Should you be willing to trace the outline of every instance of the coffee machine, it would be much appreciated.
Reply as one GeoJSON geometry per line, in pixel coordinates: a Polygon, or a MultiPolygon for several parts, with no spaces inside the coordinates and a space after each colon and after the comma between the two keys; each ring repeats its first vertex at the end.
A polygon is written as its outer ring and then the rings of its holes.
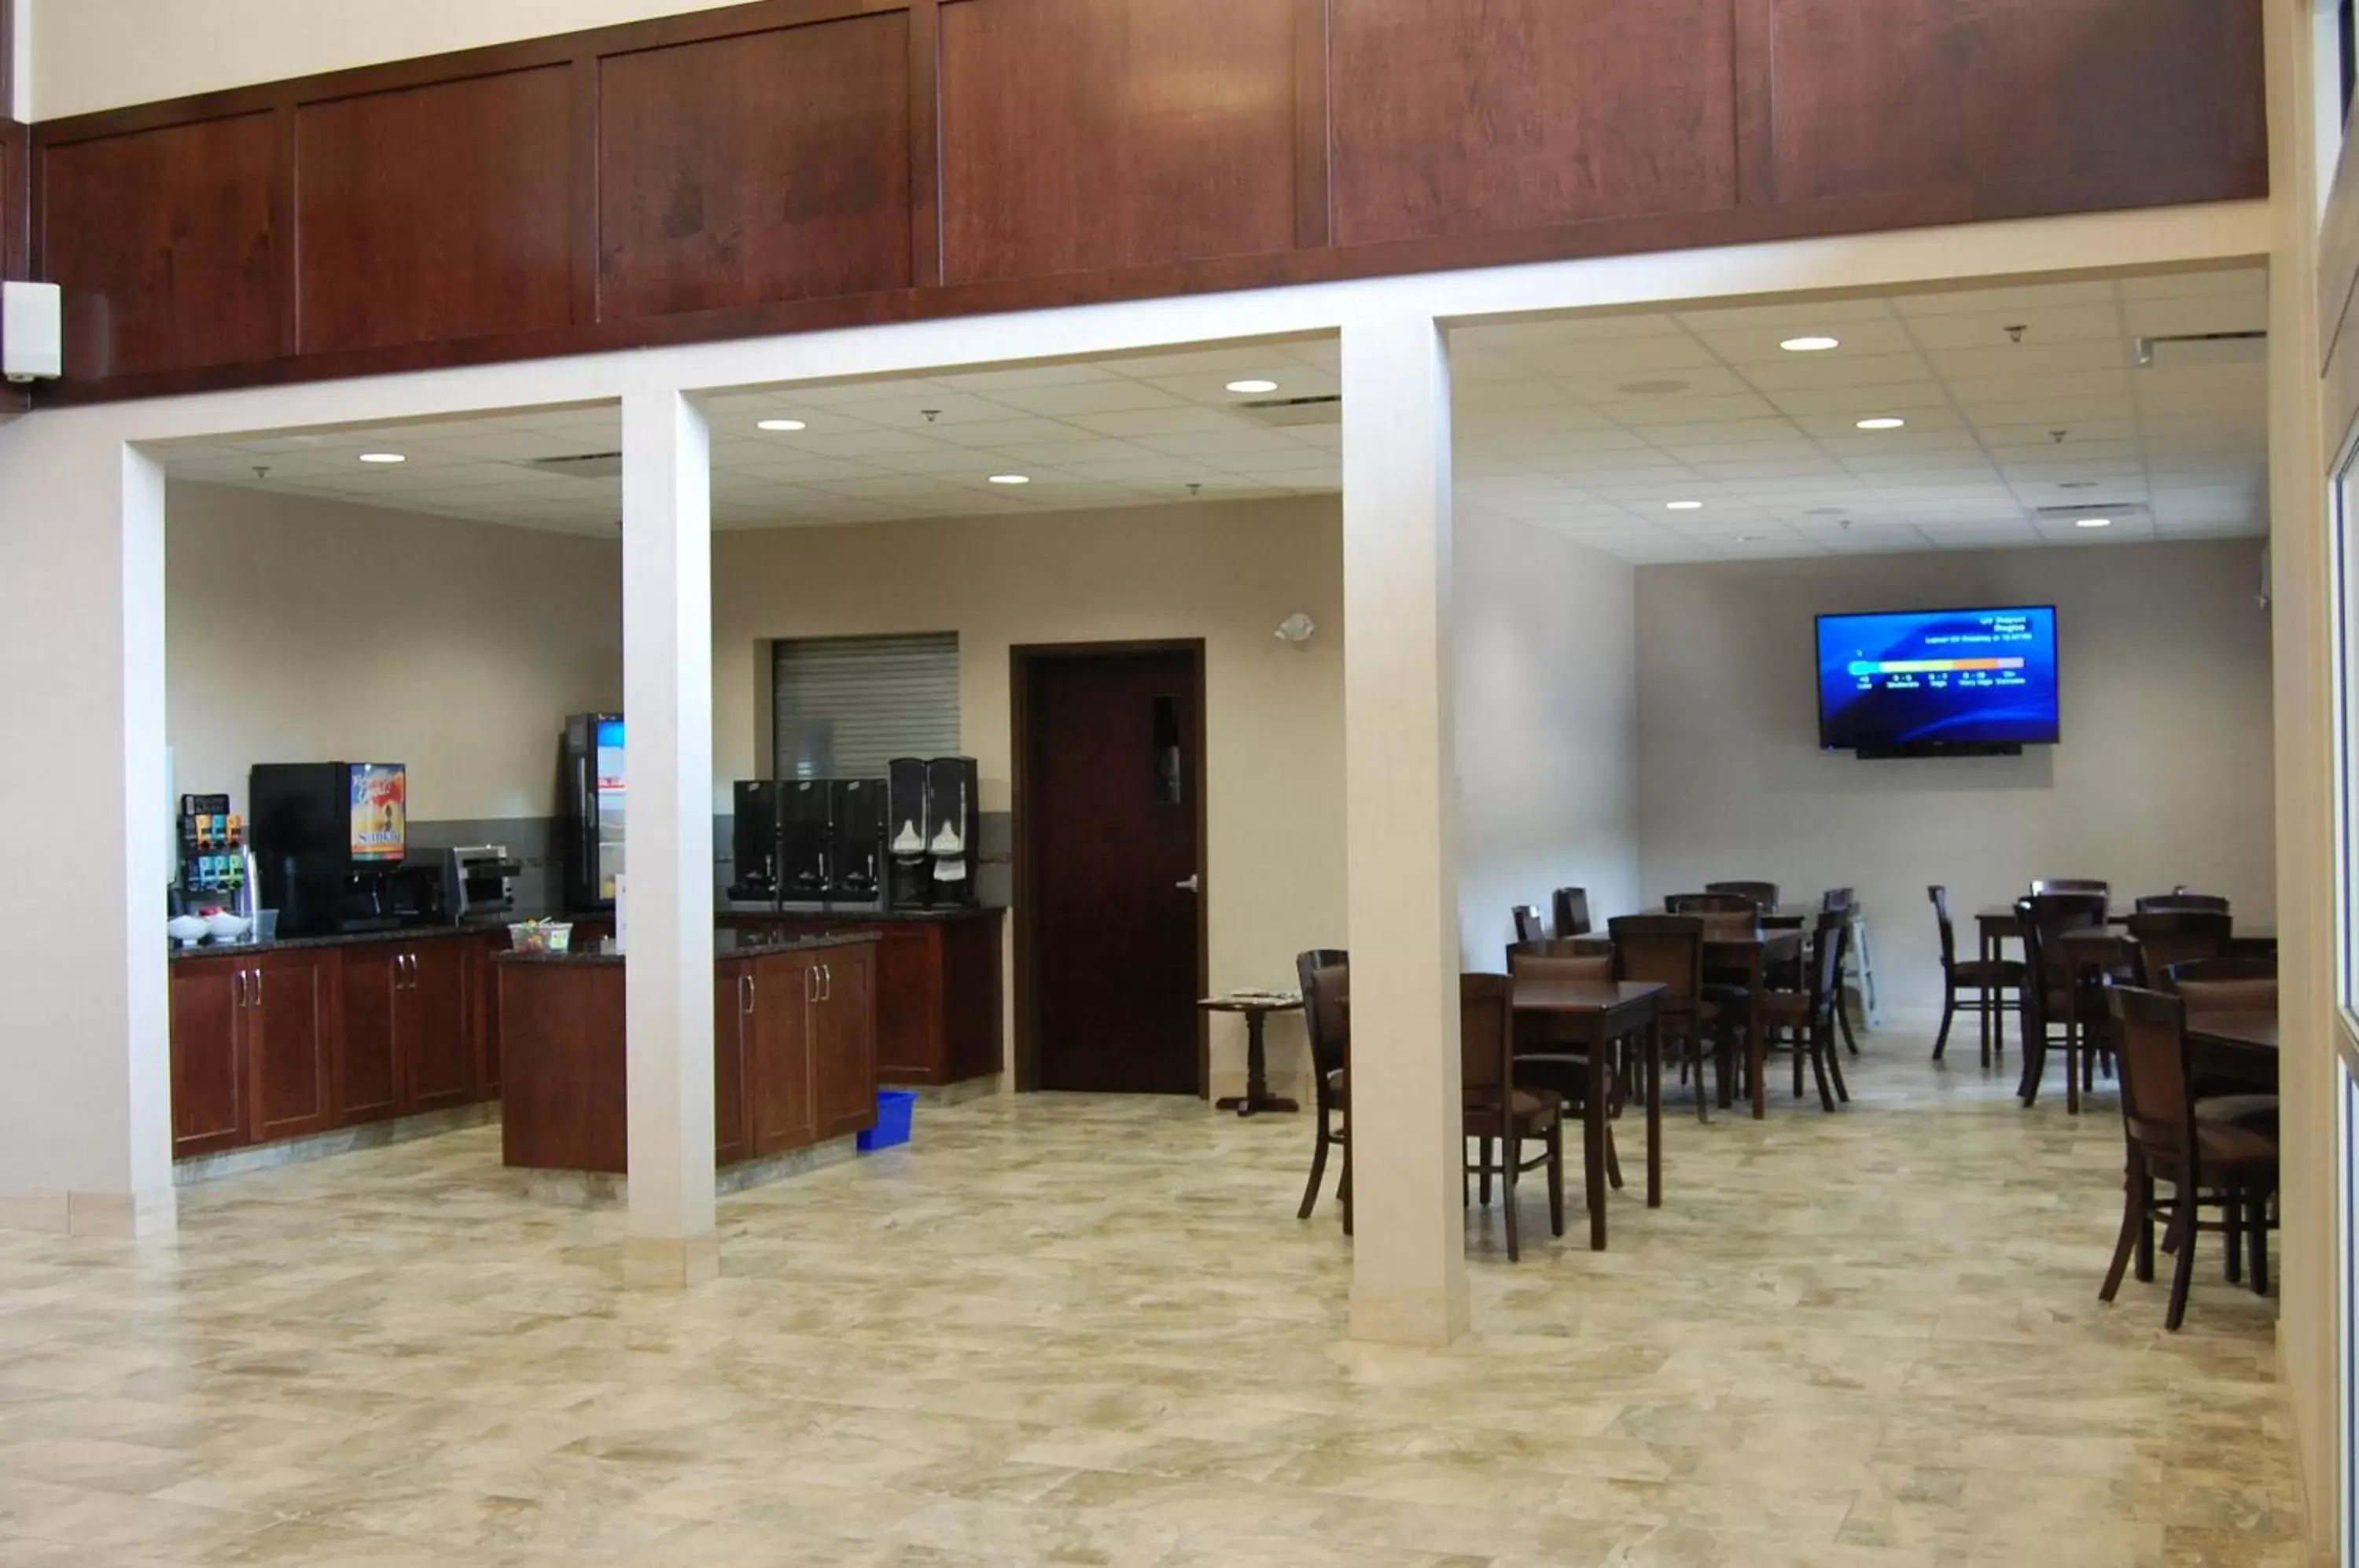
{"type": "Polygon", "coordinates": [[[782,785],[774,780],[737,781],[734,786],[733,844],[734,879],[726,894],[731,900],[744,902],[775,901],[778,895],[781,874],[780,805],[782,785]]]}
{"type": "Polygon", "coordinates": [[[255,765],[249,779],[251,833],[263,906],[278,910],[277,935],[289,938],[379,931],[448,921],[442,866],[407,864],[406,768],[400,764],[340,762],[255,765]]]}

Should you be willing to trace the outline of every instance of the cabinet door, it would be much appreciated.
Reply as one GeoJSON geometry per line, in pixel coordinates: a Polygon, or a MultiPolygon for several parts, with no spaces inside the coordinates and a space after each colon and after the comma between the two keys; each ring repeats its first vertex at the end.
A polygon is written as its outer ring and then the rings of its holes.
{"type": "Polygon", "coordinates": [[[812,1052],[817,1067],[819,1137],[824,1138],[838,1138],[872,1127],[875,1123],[876,1062],[875,947],[863,946],[824,950],[816,955],[821,967],[821,1000],[816,1005],[812,1052]]]}
{"type": "Polygon", "coordinates": [[[717,974],[714,1002],[714,1087],[716,1165],[725,1166],[744,1160],[748,1153],[744,1049],[752,996],[750,964],[724,964],[717,974]]]}
{"type": "Polygon", "coordinates": [[[426,1111],[466,1104],[473,1095],[473,1051],[464,950],[459,939],[419,942],[406,952],[406,985],[397,1012],[407,1111],[426,1111]]]}
{"type": "Polygon", "coordinates": [[[325,1129],[332,1117],[327,1067],[333,954],[299,952],[259,958],[249,966],[255,993],[245,1009],[245,1047],[253,1107],[252,1135],[258,1142],[310,1135],[325,1129]]]}
{"type": "Polygon", "coordinates": [[[495,1101],[500,1098],[502,1083],[499,988],[501,969],[495,955],[508,950],[509,941],[504,931],[467,942],[468,991],[477,1097],[495,1101]]]}
{"type": "Polygon", "coordinates": [[[744,1037],[748,1157],[807,1147],[816,1139],[810,1018],[816,988],[810,963],[799,954],[755,961],[751,968],[753,1013],[744,1037]]]}
{"type": "Polygon", "coordinates": [[[246,1098],[241,1044],[245,985],[240,963],[231,960],[182,960],[170,967],[169,1032],[173,1156],[182,1158],[238,1147],[246,1141],[246,1098]]]}
{"type": "Polygon", "coordinates": [[[879,931],[876,983],[877,1025],[875,1056],[880,1080],[898,1084],[934,1084],[945,1082],[941,947],[944,927],[942,922],[911,922],[887,926],[879,931]]]}
{"type": "Polygon", "coordinates": [[[337,1125],[350,1125],[391,1117],[398,1112],[400,1093],[396,1040],[398,975],[393,948],[388,944],[347,948],[342,955],[342,1021],[332,1083],[337,1125]]]}

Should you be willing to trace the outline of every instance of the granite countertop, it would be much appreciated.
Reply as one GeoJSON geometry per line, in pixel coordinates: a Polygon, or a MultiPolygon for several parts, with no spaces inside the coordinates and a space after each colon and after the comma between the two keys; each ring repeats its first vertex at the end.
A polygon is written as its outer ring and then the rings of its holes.
{"type": "Polygon", "coordinates": [[[857,907],[789,906],[777,908],[765,904],[731,904],[720,910],[721,919],[736,920],[767,919],[804,921],[830,920],[861,924],[915,923],[942,923],[996,916],[1006,912],[1004,906],[898,909],[881,909],[857,907]]]}
{"type": "Polygon", "coordinates": [[[502,916],[478,919],[453,925],[435,925],[395,930],[277,939],[266,942],[246,940],[229,942],[204,942],[185,946],[174,944],[169,956],[175,961],[381,943],[402,943],[479,936],[495,931],[505,931],[513,917],[502,916]]]}
{"type": "MultiPolygon", "coordinates": [[[[781,938],[742,936],[721,931],[715,938],[715,959],[717,963],[749,960],[777,953],[834,948],[874,942],[874,936],[858,932],[839,932],[803,937],[781,938]]],[[[614,948],[611,941],[603,941],[592,947],[563,952],[503,953],[495,956],[502,964],[620,967],[625,963],[625,954],[614,948]]]]}

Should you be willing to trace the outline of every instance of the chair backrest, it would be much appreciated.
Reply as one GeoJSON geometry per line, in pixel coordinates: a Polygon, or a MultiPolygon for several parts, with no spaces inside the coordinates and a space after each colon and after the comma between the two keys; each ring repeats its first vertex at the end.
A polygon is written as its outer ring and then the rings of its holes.
{"type": "Polygon", "coordinates": [[[2185,962],[2165,968],[2161,989],[2181,996],[2190,1015],[2227,1012],[2270,1012],[2278,1007],[2277,966],[2275,958],[2233,956],[2185,962]]]}
{"type": "Polygon", "coordinates": [[[2029,962],[2044,991],[2068,990],[2077,981],[2071,957],[2060,939],[2069,931],[2104,927],[2108,913],[2107,897],[2102,893],[2069,892],[2035,895],[2017,902],[2017,908],[2029,962]]]}
{"type": "Polygon", "coordinates": [[[1509,975],[1516,979],[1575,984],[1611,984],[1614,962],[1610,955],[1602,953],[1574,953],[1568,943],[1519,944],[1509,952],[1509,975]]]}
{"type": "Polygon", "coordinates": [[[1608,922],[1613,942],[1613,980],[1664,985],[1675,1005],[1692,1005],[1701,990],[1703,921],[1696,916],[1667,915],[1618,916],[1608,922]]]}
{"type": "Polygon", "coordinates": [[[2071,894],[2094,894],[2110,898],[2110,883],[2101,880],[2090,879],[2060,878],[2056,879],[2036,879],[2029,885],[2031,896],[2071,894]]]}
{"type": "Polygon", "coordinates": [[[2140,985],[2149,989],[2160,989],[2167,972],[2176,964],[2226,956],[2233,935],[2233,919],[2227,912],[2203,909],[2170,909],[2134,912],[2126,925],[2130,935],[2136,940],[2140,985]]]}
{"type": "Polygon", "coordinates": [[[1343,950],[1311,950],[1297,955],[1298,982],[1305,1005],[1305,1023],[1316,1072],[1323,1089],[1325,1075],[1348,1064],[1348,953],[1343,950]]]}
{"type": "Polygon", "coordinates": [[[1757,916],[1760,910],[1759,901],[1749,895],[1722,891],[1669,895],[1665,900],[1665,912],[1675,915],[1692,915],[1709,913],[1739,913],[1757,916]]]}
{"type": "Polygon", "coordinates": [[[1545,940],[1549,934],[1545,920],[1540,909],[1535,906],[1516,906],[1512,911],[1516,942],[1523,942],[1545,940]]]}
{"type": "Polygon", "coordinates": [[[1708,910],[1694,912],[1692,917],[1701,921],[1706,939],[1759,939],[1761,932],[1761,912],[1756,908],[1743,910],[1708,910]]]}
{"type": "Polygon", "coordinates": [[[1817,917],[1808,979],[1812,1018],[1827,1017],[1841,986],[1841,966],[1849,933],[1848,911],[1827,909],[1817,917]]]}
{"type": "Polygon", "coordinates": [[[1940,938],[1941,964],[1945,974],[1954,966],[1956,960],[1956,945],[1954,926],[1949,905],[1946,886],[1931,885],[1928,888],[1929,898],[1936,910],[1940,938]]]}
{"type": "Polygon", "coordinates": [[[1779,888],[1777,884],[1760,881],[1712,881],[1704,885],[1707,893],[1741,895],[1749,898],[1764,912],[1774,910],[1779,902],[1779,888]]]}
{"type": "Polygon", "coordinates": [[[2209,911],[2225,914],[2232,912],[2231,901],[2225,897],[2188,892],[2182,889],[2169,894],[2140,897],[2136,900],[2135,910],[2140,913],[2175,911],[2209,911]]]}
{"type": "Polygon", "coordinates": [[[1593,929],[1589,898],[1585,887],[1561,887],[1555,890],[1552,901],[1556,932],[1560,939],[1589,934],[1593,929]]]}
{"type": "Polygon", "coordinates": [[[1576,960],[1603,964],[1608,967],[1599,975],[1601,978],[1610,977],[1610,955],[1606,951],[1574,940],[1549,939],[1510,944],[1506,950],[1510,973],[1516,973],[1517,961],[1526,959],[1576,960]]]}
{"type": "Polygon", "coordinates": [[[1495,1100],[1504,1106],[1512,1099],[1514,1041],[1513,979],[1504,975],[1461,974],[1461,1016],[1462,1088],[1467,1099],[1486,1104],[1495,1100]]]}
{"type": "Polygon", "coordinates": [[[2196,1146],[2193,1100],[2185,1049],[2186,1009],[2180,998],[2137,987],[2114,986],[2107,993],[2119,1062],[2123,1115],[2127,1136],[2141,1147],[2181,1161],[2191,1160],[2196,1146]]]}
{"type": "Polygon", "coordinates": [[[1821,908],[1822,911],[1834,911],[1848,912],[1856,907],[1856,894],[1854,888],[1846,887],[1828,889],[1822,895],[1821,908]]]}

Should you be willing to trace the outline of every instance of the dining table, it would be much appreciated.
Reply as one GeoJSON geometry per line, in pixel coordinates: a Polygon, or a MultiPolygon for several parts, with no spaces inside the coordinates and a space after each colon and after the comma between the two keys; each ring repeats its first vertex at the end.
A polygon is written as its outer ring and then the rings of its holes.
{"type": "MultiPolygon", "coordinates": [[[[1767,916],[1752,934],[1707,929],[1702,942],[1702,967],[1730,978],[1717,983],[1744,985],[1749,996],[1745,1022],[1748,1042],[1761,1040],[1761,1004],[1767,972],[1773,965],[1800,960],[1804,932],[1799,927],[1772,927],[1767,916]]],[[[1731,1058],[1723,1043],[1718,1080],[1718,1104],[1723,1110],[1733,1106],[1731,1058]]],[[[1750,1114],[1755,1120],[1767,1119],[1766,1073],[1752,1073],[1750,1114]]],[[[1587,954],[1612,954],[1611,934],[1593,933],[1573,939],[1576,952],[1587,954]]],[[[1814,922],[1820,912],[1816,906],[1808,906],[1809,918],[1814,922]]]]}
{"type": "Polygon", "coordinates": [[[2273,1010],[2193,1012],[2187,1014],[2186,1035],[2190,1073],[2199,1080],[2231,1083],[2254,1092],[2277,1093],[2279,1086],[2279,1017],[2273,1010]]]}
{"type": "MultiPolygon", "coordinates": [[[[2093,964],[2129,963],[2135,949],[2125,929],[2136,911],[2134,906],[2114,906],[2108,909],[2105,927],[2067,933],[2067,942],[2095,943],[2082,962],[2093,964]],[[2111,957],[2104,956],[2106,942],[2114,943],[2111,957]]],[[[2004,958],[2004,942],[2022,939],[2024,932],[2020,918],[2014,905],[1991,905],[1975,911],[1979,957],[1987,962],[2004,958]]],[[[2266,922],[2237,922],[2231,942],[2231,953],[2240,956],[2275,954],[2277,941],[2274,926],[2266,922]]]]}
{"type": "Polygon", "coordinates": [[[1593,1250],[1603,1250],[1607,1244],[1606,1194],[1610,1046],[1616,1040],[1637,1039],[1643,1042],[1647,1139],[1647,1205],[1661,1207],[1661,1004],[1669,988],[1658,983],[1559,980],[1520,976],[1514,984],[1513,1008],[1519,1017],[1546,1018],[1551,1043],[1579,1044],[1586,1057],[1583,1144],[1584,1181],[1593,1250]]]}

